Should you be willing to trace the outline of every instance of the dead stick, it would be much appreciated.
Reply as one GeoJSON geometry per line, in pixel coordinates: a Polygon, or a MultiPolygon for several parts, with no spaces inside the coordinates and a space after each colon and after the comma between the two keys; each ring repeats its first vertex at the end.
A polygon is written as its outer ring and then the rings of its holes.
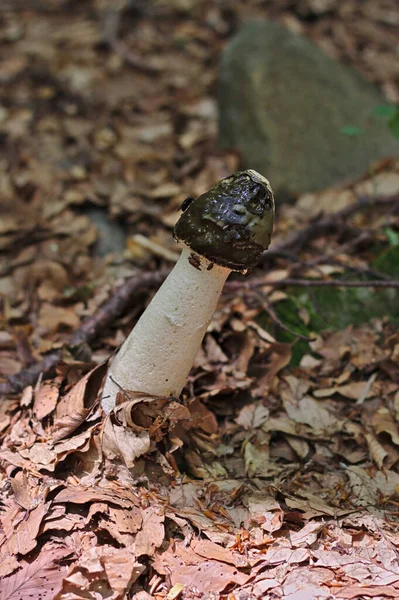
{"type": "MultiPolygon", "coordinates": [[[[128,279],[116,290],[115,294],[101,305],[94,315],[85,320],[79,329],[74,332],[66,346],[72,348],[84,343],[89,343],[111,325],[115,319],[125,311],[131,303],[133,296],[150,288],[158,287],[167,276],[169,269],[164,269],[157,272],[141,273],[128,279]]],[[[55,367],[60,361],[62,357],[62,350],[57,350],[45,356],[43,360],[24,369],[15,375],[9,377],[8,382],[0,384],[0,395],[20,392],[28,385],[34,385],[41,373],[46,373],[55,367]]]]}
{"type": "MultiPolygon", "coordinates": [[[[399,280],[377,280],[363,281],[355,280],[351,281],[345,280],[316,280],[304,279],[286,278],[279,281],[272,282],[271,284],[275,287],[291,286],[310,287],[322,287],[326,286],[335,287],[351,287],[364,288],[368,287],[383,288],[399,288],[399,280]]],[[[270,285],[267,282],[266,285],[270,285]]]]}
{"type": "Polygon", "coordinates": [[[367,281],[351,280],[341,280],[337,279],[333,280],[312,279],[306,279],[286,278],[274,281],[270,281],[264,278],[255,278],[257,279],[252,279],[250,283],[244,282],[232,281],[226,283],[226,288],[233,290],[263,286],[268,287],[286,287],[290,286],[301,287],[350,287],[365,288],[369,287],[380,288],[399,288],[399,280],[371,280],[367,281]]]}
{"type": "Polygon", "coordinates": [[[348,225],[345,220],[357,213],[368,208],[378,207],[382,210],[386,207],[399,202],[399,194],[390,196],[370,198],[369,197],[361,198],[338,212],[330,214],[326,216],[322,215],[315,219],[308,225],[297,231],[290,233],[283,239],[271,245],[269,249],[264,253],[263,258],[264,262],[282,255],[294,247],[299,248],[303,247],[308,242],[327,233],[334,232],[348,225]]]}

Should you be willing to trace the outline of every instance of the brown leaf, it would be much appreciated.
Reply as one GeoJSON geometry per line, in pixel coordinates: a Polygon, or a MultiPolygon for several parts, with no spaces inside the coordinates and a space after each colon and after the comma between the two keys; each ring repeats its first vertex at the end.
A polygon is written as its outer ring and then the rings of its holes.
{"type": "Polygon", "coordinates": [[[307,548],[303,548],[299,547],[294,550],[288,547],[284,548],[274,548],[272,547],[267,550],[265,558],[268,564],[297,564],[308,561],[310,556],[310,552],[307,548]]]}
{"type": "Polygon", "coordinates": [[[297,567],[289,572],[282,587],[283,591],[283,597],[290,598],[301,598],[323,600],[327,600],[332,597],[328,584],[334,580],[334,571],[324,568],[311,568],[307,565],[301,567],[297,567]]]}
{"type": "Polygon", "coordinates": [[[79,434],[75,435],[68,439],[64,439],[54,445],[54,451],[57,455],[57,459],[59,462],[63,460],[70,454],[78,450],[82,452],[89,447],[89,443],[97,426],[93,424],[93,426],[84,431],[79,434]]]}
{"type": "Polygon", "coordinates": [[[136,556],[139,557],[143,555],[153,556],[155,549],[161,546],[165,537],[164,518],[164,514],[157,512],[151,507],[141,512],[143,521],[142,528],[137,534],[135,544],[135,548],[136,556]]]}
{"type": "Polygon", "coordinates": [[[211,559],[239,567],[244,567],[248,565],[248,562],[243,555],[242,557],[238,552],[234,552],[220,545],[208,540],[193,540],[191,543],[191,547],[198,555],[207,559],[211,559]]]}
{"type": "Polygon", "coordinates": [[[238,571],[238,569],[232,565],[212,560],[204,560],[191,550],[182,548],[182,543],[176,543],[175,548],[170,548],[162,554],[155,556],[154,567],[159,573],[167,575],[170,579],[171,585],[184,584],[190,587],[197,589],[200,594],[219,593],[223,591],[229,584],[234,583],[240,585],[244,585],[248,580],[250,576],[238,571]]]}
{"type": "Polygon", "coordinates": [[[60,503],[69,502],[79,504],[85,504],[89,502],[108,502],[126,508],[130,508],[135,501],[126,493],[122,494],[115,489],[114,493],[97,487],[93,487],[89,489],[82,486],[77,486],[75,487],[69,487],[62,490],[55,496],[54,503],[60,503]]]}
{"type": "Polygon", "coordinates": [[[54,441],[58,441],[66,437],[76,429],[86,418],[94,406],[98,398],[98,393],[107,368],[107,362],[104,362],[93,369],[77,382],[75,386],[61,399],[57,406],[52,438],[54,441]]]}
{"type": "Polygon", "coordinates": [[[19,452],[23,457],[29,459],[35,466],[38,470],[43,469],[53,471],[55,467],[56,463],[56,454],[51,448],[49,444],[45,442],[37,442],[28,449],[21,449],[19,452]]]}
{"type": "Polygon", "coordinates": [[[370,598],[377,597],[379,598],[384,597],[397,599],[399,594],[399,589],[393,586],[363,585],[349,585],[348,587],[342,588],[331,587],[331,593],[333,593],[336,598],[341,598],[347,600],[351,600],[355,598],[359,598],[359,600],[365,597],[370,598]]]}
{"type": "Polygon", "coordinates": [[[41,305],[39,320],[39,327],[51,331],[57,331],[60,326],[65,326],[73,330],[77,329],[80,324],[80,319],[73,310],[57,306],[44,302],[41,305]]]}
{"type": "Polygon", "coordinates": [[[47,544],[41,551],[38,557],[30,563],[22,561],[22,568],[16,573],[4,579],[1,584],[0,595],[0,600],[32,600],[32,598],[41,598],[41,600],[54,600],[61,589],[64,576],[66,575],[66,567],[59,566],[58,561],[70,555],[72,551],[66,548],[58,548],[47,544]]]}
{"type": "Polygon", "coordinates": [[[103,565],[111,588],[120,595],[124,594],[129,591],[131,586],[146,569],[145,566],[136,561],[136,554],[126,548],[115,548],[108,546],[101,549],[100,560],[103,565]]]}
{"type": "Polygon", "coordinates": [[[229,531],[229,526],[231,523],[230,519],[223,519],[222,523],[220,523],[221,519],[217,520],[213,514],[213,518],[204,514],[201,510],[194,508],[183,508],[183,509],[175,511],[176,516],[180,517],[188,521],[207,536],[212,541],[224,545],[233,545],[235,541],[235,537],[229,531]]]}
{"type": "Polygon", "coordinates": [[[215,414],[208,409],[198,398],[195,398],[190,402],[189,409],[193,427],[202,429],[205,432],[209,434],[213,434],[217,433],[218,429],[218,425],[217,420],[215,414]]]}
{"type": "Polygon", "coordinates": [[[383,467],[385,458],[388,456],[388,453],[373,435],[365,432],[364,436],[366,441],[372,458],[379,468],[382,469],[383,467]]]}
{"type": "Polygon", "coordinates": [[[284,516],[279,504],[272,496],[264,495],[251,495],[246,502],[248,506],[250,517],[250,521],[247,525],[248,528],[252,528],[253,524],[260,526],[260,528],[268,533],[274,533],[282,528],[284,516]]]}
{"type": "Polygon", "coordinates": [[[113,422],[113,415],[109,415],[105,420],[102,432],[102,449],[105,457],[111,460],[118,458],[122,459],[127,467],[130,468],[134,466],[136,459],[149,451],[151,446],[150,436],[148,431],[137,432],[127,428],[123,425],[119,425],[113,422]]]}
{"type": "Polygon", "coordinates": [[[374,480],[376,484],[382,495],[388,497],[397,495],[399,492],[399,474],[391,470],[385,470],[383,471],[379,471],[375,473],[374,480]]]}
{"type": "Polygon", "coordinates": [[[12,353],[4,351],[0,352],[0,358],[1,370],[2,376],[11,376],[16,374],[20,371],[22,366],[20,361],[15,359],[12,353]]]}
{"type": "Polygon", "coordinates": [[[13,554],[20,554],[25,555],[35,548],[38,542],[37,537],[42,520],[48,511],[51,503],[44,503],[46,504],[41,504],[29,512],[27,518],[21,521],[13,534],[8,541],[8,547],[13,554]]]}
{"type": "MultiPolygon", "coordinates": [[[[0,550],[0,583],[3,579],[3,578],[12,573],[20,566],[20,562],[15,555],[12,555],[9,550],[7,544],[4,544],[0,550]]],[[[1,592],[1,586],[0,589],[1,592]]]]}
{"type": "Polygon", "coordinates": [[[285,503],[291,508],[299,509],[304,511],[307,518],[311,518],[317,516],[328,516],[337,517],[353,512],[351,509],[340,509],[330,505],[321,498],[310,492],[307,494],[305,490],[301,490],[301,494],[304,498],[289,496],[285,496],[285,503]]]}
{"type": "Polygon", "coordinates": [[[257,381],[260,386],[270,387],[272,384],[274,379],[281,369],[288,365],[291,359],[292,349],[292,344],[274,342],[274,343],[270,344],[270,362],[268,366],[266,374],[257,381]]]}
{"type": "Polygon", "coordinates": [[[296,422],[309,425],[315,434],[325,435],[327,433],[333,433],[337,431],[341,428],[341,424],[339,420],[322,405],[322,403],[309,396],[305,395],[304,391],[297,393],[294,388],[295,384],[301,383],[292,376],[285,377],[291,388],[282,388],[281,394],[285,410],[287,411],[288,416],[296,422]]]}
{"type": "Polygon", "coordinates": [[[32,499],[29,493],[28,483],[28,479],[26,474],[23,470],[16,473],[15,477],[11,479],[11,486],[14,494],[14,498],[18,505],[25,509],[29,509],[32,503],[32,499]]]}
{"type": "Polygon", "coordinates": [[[388,408],[382,407],[375,411],[372,416],[371,423],[377,434],[383,433],[387,433],[391,437],[392,441],[395,445],[399,445],[399,434],[397,426],[395,421],[393,417],[388,408]]]}
{"type": "Polygon", "coordinates": [[[293,548],[308,546],[312,545],[317,539],[318,533],[324,529],[326,525],[324,522],[310,522],[300,530],[296,532],[290,532],[290,540],[293,548]]]}
{"type": "Polygon", "coordinates": [[[378,506],[378,488],[375,482],[365,470],[359,466],[353,465],[347,468],[347,473],[349,477],[351,486],[353,492],[354,498],[353,497],[354,503],[358,506],[365,506],[369,508],[378,506]]]}
{"type": "Polygon", "coordinates": [[[59,395],[59,391],[63,378],[59,376],[52,380],[41,384],[38,391],[35,391],[35,396],[33,410],[35,415],[38,420],[41,420],[48,415],[55,409],[59,395]]]}
{"type": "Polygon", "coordinates": [[[269,410],[260,403],[254,403],[243,407],[240,412],[238,416],[235,420],[237,424],[247,430],[252,430],[259,427],[266,421],[269,416],[269,410]]]}
{"type": "Polygon", "coordinates": [[[136,533],[141,527],[143,519],[141,511],[135,507],[129,507],[129,509],[116,508],[112,506],[109,506],[109,517],[114,523],[117,529],[122,533],[127,533],[132,534],[136,533]]]}

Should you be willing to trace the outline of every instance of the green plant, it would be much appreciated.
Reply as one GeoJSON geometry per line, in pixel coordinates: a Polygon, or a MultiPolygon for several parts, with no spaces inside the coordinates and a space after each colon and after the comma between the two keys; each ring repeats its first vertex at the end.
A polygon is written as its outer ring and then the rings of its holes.
{"type": "Polygon", "coordinates": [[[387,119],[388,126],[393,136],[397,139],[399,139],[399,107],[392,105],[385,104],[376,106],[373,110],[373,115],[383,118],[387,119]]]}

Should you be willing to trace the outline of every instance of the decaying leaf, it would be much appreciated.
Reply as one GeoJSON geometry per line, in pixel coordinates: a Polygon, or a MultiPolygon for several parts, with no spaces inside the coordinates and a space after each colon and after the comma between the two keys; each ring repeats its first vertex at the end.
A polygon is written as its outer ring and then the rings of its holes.
{"type": "Polygon", "coordinates": [[[187,589],[198,590],[200,593],[205,594],[212,592],[220,593],[231,583],[245,584],[248,580],[249,576],[240,571],[235,567],[228,564],[210,560],[204,560],[197,554],[189,549],[185,549],[178,543],[173,549],[171,548],[162,554],[157,555],[155,559],[155,564],[157,571],[166,575],[170,581],[172,585],[179,584],[185,584],[187,589]]]}
{"type": "Polygon", "coordinates": [[[8,577],[3,579],[0,585],[0,600],[29,600],[32,598],[41,598],[44,600],[54,600],[62,586],[63,579],[66,575],[67,569],[59,564],[59,561],[71,555],[71,551],[67,548],[61,548],[49,544],[43,547],[38,557],[31,563],[24,561],[21,564],[21,569],[14,574],[8,577]]]}
{"type": "Polygon", "coordinates": [[[87,417],[92,410],[95,402],[98,401],[97,393],[100,388],[103,378],[106,372],[107,364],[106,361],[88,373],[73,386],[69,393],[61,399],[57,405],[56,414],[52,436],[54,441],[60,440],[72,433],[87,417]]]}

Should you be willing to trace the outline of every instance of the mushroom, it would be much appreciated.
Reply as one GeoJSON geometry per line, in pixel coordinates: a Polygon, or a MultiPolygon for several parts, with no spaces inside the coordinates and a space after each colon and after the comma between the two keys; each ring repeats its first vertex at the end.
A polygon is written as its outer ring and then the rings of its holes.
{"type": "Polygon", "coordinates": [[[122,390],[140,392],[156,396],[179,396],[185,384],[196,354],[210,323],[226,279],[232,270],[245,273],[257,263],[262,253],[270,244],[274,220],[274,197],[269,181],[252,169],[238,172],[221,180],[207,192],[196,199],[188,198],[182,205],[183,212],[174,229],[174,238],[183,244],[183,249],[180,257],[173,269],[154,297],[113,360],[108,370],[102,394],[102,407],[107,414],[115,407],[117,394],[122,390]]]}

